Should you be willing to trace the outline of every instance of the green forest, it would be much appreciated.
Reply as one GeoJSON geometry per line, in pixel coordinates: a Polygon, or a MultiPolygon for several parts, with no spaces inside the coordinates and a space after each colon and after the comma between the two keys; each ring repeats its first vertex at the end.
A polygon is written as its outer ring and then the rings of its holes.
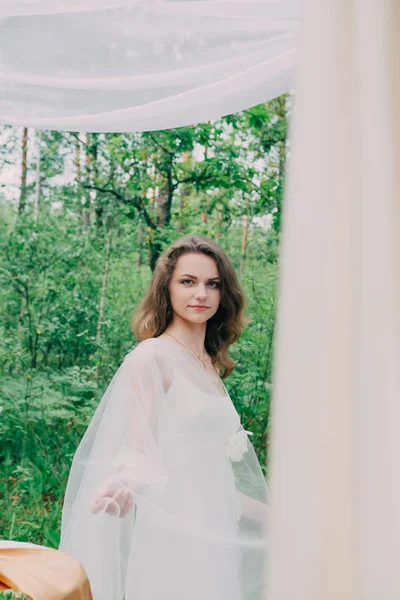
{"type": "Polygon", "coordinates": [[[128,323],[146,288],[158,257],[171,242],[188,233],[205,234],[218,242],[233,261],[246,295],[246,316],[251,320],[239,341],[229,351],[237,366],[225,383],[245,427],[253,432],[252,442],[268,477],[268,440],[283,188],[288,149],[287,136],[291,97],[286,95],[220,120],[170,130],[115,134],[45,131],[7,126],[0,127],[0,363],[0,539],[27,541],[57,548],[59,541],[62,503],[71,461],[81,438],[107,386],[124,357],[137,343],[128,323]]]}

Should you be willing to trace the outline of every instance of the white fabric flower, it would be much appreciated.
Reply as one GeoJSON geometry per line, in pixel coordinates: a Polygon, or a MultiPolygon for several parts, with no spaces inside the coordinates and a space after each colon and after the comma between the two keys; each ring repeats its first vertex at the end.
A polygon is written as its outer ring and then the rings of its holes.
{"type": "Polygon", "coordinates": [[[252,431],[241,430],[234,433],[231,437],[227,443],[227,447],[226,449],[228,457],[234,462],[239,462],[242,458],[244,453],[248,451],[248,439],[247,435],[253,435],[252,431]]]}

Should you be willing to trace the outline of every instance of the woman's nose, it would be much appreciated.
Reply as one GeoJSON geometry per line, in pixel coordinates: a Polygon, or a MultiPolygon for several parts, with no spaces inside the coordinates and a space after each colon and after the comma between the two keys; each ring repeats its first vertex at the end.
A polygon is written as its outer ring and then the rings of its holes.
{"type": "Polygon", "coordinates": [[[206,296],[206,289],[204,284],[199,284],[196,291],[196,297],[201,298],[205,298],[206,296]]]}

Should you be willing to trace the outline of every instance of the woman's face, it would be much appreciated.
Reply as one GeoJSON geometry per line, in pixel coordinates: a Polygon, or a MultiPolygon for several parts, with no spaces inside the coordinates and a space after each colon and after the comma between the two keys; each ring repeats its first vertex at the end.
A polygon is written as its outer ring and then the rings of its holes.
{"type": "Polygon", "coordinates": [[[216,263],[214,259],[201,253],[187,253],[179,257],[169,285],[170,297],[173,311],[180,317],[185,320],[194,323],[204,323],[216,313],[220,303],[220,288],[221,282],[216,263]]]}

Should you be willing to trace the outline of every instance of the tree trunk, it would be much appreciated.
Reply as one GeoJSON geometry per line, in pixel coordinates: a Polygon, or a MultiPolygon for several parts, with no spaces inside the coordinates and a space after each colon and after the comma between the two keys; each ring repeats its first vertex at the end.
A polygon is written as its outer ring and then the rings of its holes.
{"type": "Polygon", "coordinates": [[[28,136],[28,129],[26,126],[23,130],[22,139],[22,151],[21,174],[20,197],[19,199],[18,212],[21,213],[24,211],[26,203],[27,179],[27,158],[28,136]]]}
{"type": "MultiPolygon", "coordinates": [[[[94,183],[97,166],[97,134],[92,134],[86,133],[86,140],[85,157],[86,177],[90,185],[94,183]]],[[[84,224],[86,228],[90,228],[91,220],[92,206],[96,204],[96,191],[87,191],[86,198],[86,205],[84,213],[84,224]]]]}
{"type": "Polygon", "coordinates": [[[171,217],[171,210],[173,194],[172,177],[171,172],[168,172],[167,178],[162,184],[159,190],[158,199],[158,226],[163,227],[169,224],[171,217]]]}
{"type": "Polygon", "coordinates": [[[246,255],[247,249],[248,233],[249,223],[249,219],[248,214],[247,212],[244,216],[243,234],[242,239],[241,255],[240,270],[240,276],[242,277],[246,255]]]}
{"type": "MultiPolygon", "coordinates": [[[[166,177],[159,188],[157,212],[157,227],[159,230],[169,225],[171,218],[171,211],[174,188],[172,177],[172,164],[170,164],[166,173],[166,177]]],[[[149,242],[149,260],[152,271],[154,270],[157,260],[161,253],[160,237],[151,230],[149,242]]]]}
{"type": "MultiPolygon", "coordinates": [[[[88,145],[89,165],[89,180],[91,185],[95,185],[98,177],[98,133],[88,134],[88,145]]],[[[94,208],[96,230],[99,230],[103,228],[104,222],[104,208],[101,203],[102,201],[102,196],[95,191],[91,191],[92,204],[94,208]]]]}
{"type": "MultiPolygon", "coordinates": [[[[275,227],[276,230],[280,232],[282,208],[282,200],[284,196],[284,189],[286,165],[287,145],[287,139],[285,136],[278,144],[278,183],[279,189],[277,195],[277,214],[275,219],[274,217],[275,227]]],[[[286,96],[283,96],[276,99],[276,115],[282,120],[287,120],[286,96]]]]}
{"type": "Polygon", "coordinates": [[[143,259],[142,255],[143,249],[144,229],[142,221],[139,222],[137,241],[137,253],[138,251],[137,258],[137,267],[139,268],[141,267],[143,263],[143,259]]]}
{"type": "Polygon", "coordinates": [[[96,338],[96,343],[99,347],[101,340],[101,331],[104,314],[105,301],[107,290],[107,285],[109,272],[111,251],[111,246],[112,230],[110,226],[110,228],[106,243],[105,264],[103,274],[103,278],[99,306],[99,312],[97,325],[96,338]]]}
{"type": "Polygon", "coordinates": [[[34,323],[32,317],[32,312],[30,300],[30,291],[29,287],[30,281],[28,279],[25,285],[24,293],[26,302],[26,313],[28,321],[28,345],[31,358],[30,368],[36,368],[37,364],[37,338],[38,334],[34,330],[34,323]]]}
{"type": "Polygon", "coordinates": [[[215,234],[215,238],[217,241],[220,240],[222,234],[223,214],[222,212],[219,212],[217,216],[217,225],[215,234]]]}
{"type": "MultiPolygon", "coordinates": [[[[203,210],[201,214],[201,220],[202,224],[206,224],[207,222],[207,212],[203,210]]],[[[204,145],[204,157],[205,159],[208,157],[208,153],[209,147],[208,145],[204,145]]],[[[209,120],[208,123],[210,122],[209,120]]]]}
{"type": "Polygon", "coordinates": [[[26,299],[24,295],[21,295],[20,302],[20,307],[18,319],[17,332],[17,336],[19,349],[19,353],[22,357],[24,351],[23,338],[24,338],[23,331],[24,318],[26,309],[26,299]]]}
{"type": "Polygon", "coordinates": [[[74,159],[75,166],[75,179],[77,184],[79,185],[81,177],[81,151],[80,144],[79,135],[78,133],[75,139],[75,161],[74,159]]]}
{"type": "MultiPolygon", "coordinates": [[[[181,235],[185,226],[183,215],[186,207],[186,202],[189,195],[190,195],[189,188],[183,184],[180,191],[180,217],[178,225],[178,231],[181,235]]],[[[183,152],[183,161],[184,163],[188,162],[191,158],[191,152],[183,152]]]]}
{"type": "Polygon", "coordinates": [[[77,187],[77,211],[79,215],[82,223],[83,221],[83,213],[81,201],[81,188],[80,190],[82,172],[81,171],[81,142],[78,133],[75,139],[75,158],[74,162],[75,170],[75,179],[77,187]]]}
{"type": "Polygon", "coordinates": [[[36,176],[35,192],[34,205],[34,212],[33,217],[34,225],[36,228],[38,218],[39,210],[39,206],[41,191],[41,145],[42,133],[39,129],[37,132],[37,153],[36,176]]]}

